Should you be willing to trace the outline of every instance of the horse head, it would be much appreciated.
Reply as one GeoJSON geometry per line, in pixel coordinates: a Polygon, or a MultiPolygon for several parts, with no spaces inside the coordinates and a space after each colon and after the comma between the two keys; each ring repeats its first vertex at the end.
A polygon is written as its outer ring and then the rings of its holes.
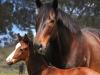
{"type": "Polygon", "coordinates": [[[29,40],[26,34],[23,36],[25,37],[23,37],[18,34],[18,42],[15,47],[14,51],[8,56],[6,60],[7,64],[11,65],[17,63],[19,61],[24,60],[22,61],[27,61],[29,54],[29,49],[28,51],[29,47],[29,40]]]}
{"type": "Polygon", "coordinates": [[[47,47],[48,43],[50,40],[51,38],[52,40],[52,37],[55,32],[56,28],[56,24],[57,18],[56,19],[57,15],[57,12],[58,2],[59,1],[55,0],[51,3],[42,4],[40,1],[41,0],[36,0],[36,4],[37,6],[38,12],[42,12],[40,13],[38,13],[36,19],[36,29],[37,33],[35,38],[34,41],[34,47],[36,47],[38,51],[42,51],[40,50],[45,51],[44,49],[47,47]]]}

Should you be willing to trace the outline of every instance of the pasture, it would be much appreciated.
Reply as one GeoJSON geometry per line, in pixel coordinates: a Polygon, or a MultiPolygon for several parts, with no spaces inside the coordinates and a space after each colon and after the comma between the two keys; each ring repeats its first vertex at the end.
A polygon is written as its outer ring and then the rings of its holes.
{"type": "MultiPolygon", "coordinates": [[[[19,71],[19,64],[21,63],[18,63],[14,65],[10,66],[6,64],[6,58],[14,49],[14,47],[11,47],[7,48],[0,48],[0,75],[18,75],[19,71]]],[[[28,75],[27,72],[26,65],[25,68],[25,74],[22,75],[28,75]]]]}

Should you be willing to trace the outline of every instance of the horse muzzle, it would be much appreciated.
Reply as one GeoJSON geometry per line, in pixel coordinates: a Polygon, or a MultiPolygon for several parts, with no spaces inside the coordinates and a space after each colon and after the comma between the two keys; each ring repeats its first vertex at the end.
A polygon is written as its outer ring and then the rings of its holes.
{"type": "Polygon", "coordinates": [[[6,61],[8,65],[12,65],[16,63],[17,61],[17,59],[13,59],[12,61],[6,61]]]}
{"type": "Polygon", "coordinates": [[[40,44],[35,43],[34,45],[34,49],[36,53],[40,54],[45,55],[45,51],[46,47],[44,47],[40,44]]]}
{"type": "Polygon", "coordinates": [[[46,51],[46,48],[40,48],[38,51],[39,54],[44,55],[45,55],[46,51]]]}
{"type": "Polygon", "coordinates": [[[42,46],[42,45],[37,43],[34,43],[34,49],[37,50],[43,47],[42,46]]]}
{"type": "Polygon", "coordinates": [[[8,65],[13,65],[13,62],[7,62],[8,65]]]}

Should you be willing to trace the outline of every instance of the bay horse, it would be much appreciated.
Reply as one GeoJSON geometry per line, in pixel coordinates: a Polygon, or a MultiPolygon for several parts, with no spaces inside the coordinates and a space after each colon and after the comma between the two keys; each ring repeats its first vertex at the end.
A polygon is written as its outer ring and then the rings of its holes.
{"type": "Polygon", "coordinates": [[[58,8],[58,2],[57,0],[53,0],[53,2],[52,3],[48,3],[42,4],[40,0],[36,0],[37,10],[38,8],[38,13],[36,17],[36,35],[33,41],[35,51],[43,55],[44,55],[47,60],[49,64],[55,66],[59,68],[70,68],[83,66],[84,67],[89,67],[99,72],[100,72],[100,30],[90,28],[86,28],[82,29],[80,28],[78,22],[72,18],[67,14],[65,12],[58,8]]]}
{"type": "Polygon", "coordinates": [[[100,75],[99,73],[93,70],[86,67],[81,67],[69,69],[60,69],[53,66],[49,66],[45,60],[43,56],[37,53],[33,50],[33,44],[31,40],[30,42],[30,40],[27,36],[26,34],[24,37],[19,36],[21,37],[19,38],[20,40],[17,44],[14,51],[7,57],[6,62],[10,65],[14,64],[22,60],[26,62],[24,63],[26,63],[29,75],[100,75]]]}

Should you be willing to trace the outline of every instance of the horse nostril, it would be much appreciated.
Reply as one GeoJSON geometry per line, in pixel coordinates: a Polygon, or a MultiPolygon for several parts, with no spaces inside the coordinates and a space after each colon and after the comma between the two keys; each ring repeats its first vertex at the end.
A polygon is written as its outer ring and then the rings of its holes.
{"type": "Polygon", "coordinates": [[[45,55],[44,49],[42,48],[40,48],[38,52],[40,54],[45,55]]]}
{"type": "Polygon", "coordinates": [[[42,48],[42,44],[40,44],[39,47],[42,48]]]}
{"type": "Polygon", "coordinates": [[[42,44],[34,44],[34,48],[36,49],[40,49],[42,46],[42,44]]]}

